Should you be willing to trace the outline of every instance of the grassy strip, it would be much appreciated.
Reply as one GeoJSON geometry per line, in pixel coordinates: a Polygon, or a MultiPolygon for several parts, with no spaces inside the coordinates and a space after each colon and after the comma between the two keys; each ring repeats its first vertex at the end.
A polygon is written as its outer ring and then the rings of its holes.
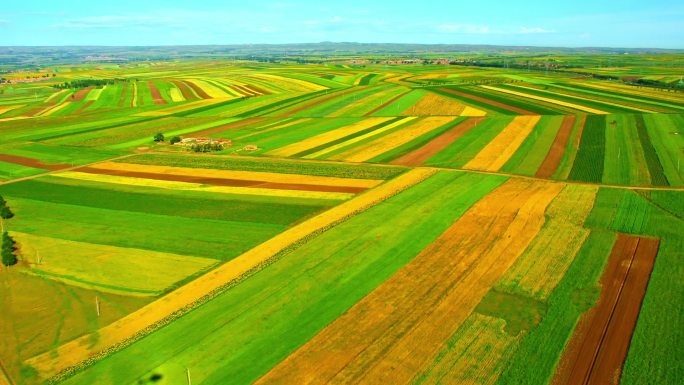
{"type": "Polygon", "coordinates": [[[232,170],[262,172],[269,172],[318,176],[329,176],[334,175],[335,177],[361,179],[389,179],[405,171],[406,167],[394,166],[364,165],[352,165],[327,162],[241,157],[217,156],[187,155],[145,154],[126,158],[125,163],[157,165],[198,168],[212,168],[222,170],[232,170]]]}
{"type": "Polygon", "coordinates": [[[668,186],[669,184],[664,172],[662,165],[648,134],[643,116],[641,115],[635,115],[634,117],[638,134],[647,164],[649,172],[651,176],[651,184],[658,186],[668,186]]]}
{"type": "Polygon", "coordinates": [[[605,158],[605,132],[606,118],[602,115],[589,115],[587,118],[576,159],[570,172],[569,179],[572,180],[600,183],[602,180],[605,158]]]}

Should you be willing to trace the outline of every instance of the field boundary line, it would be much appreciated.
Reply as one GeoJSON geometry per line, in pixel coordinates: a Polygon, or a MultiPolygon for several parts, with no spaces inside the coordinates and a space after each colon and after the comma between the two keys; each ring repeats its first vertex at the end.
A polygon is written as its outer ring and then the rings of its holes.
{"type": "Polygon", "coordinates": [[[134,156],[139,154],[135,153],[127,154],[111,158],[105,159],[90,163],[81,165],[77,165],[57,170],[49,170],[45,172],[24,177],[10,180],[6,181],[0,181],[0,185],[4,185],[18,182],[32,179],[48,175],[59,172],[69,171],[73,171],[82,168],[87,167],[101,163],[123,159],[134,156]]]}
{"type": "Polygon", "coordinates": [[[56,383],[76,373],[86,367],[125,347],[201,305],[292,251],[318,235],[379,203],[384,201],[417,184],[435,174],[439,170],[432,168],[415,168],[388,181],[279,234],[228,262],[117,321],[94,332],[75,339],[56,348],[28,359],[25,363],[34,367],[48,383],[56,383]],[[97,343],[92,343],[93,335],[98,335],[97,343]]]}

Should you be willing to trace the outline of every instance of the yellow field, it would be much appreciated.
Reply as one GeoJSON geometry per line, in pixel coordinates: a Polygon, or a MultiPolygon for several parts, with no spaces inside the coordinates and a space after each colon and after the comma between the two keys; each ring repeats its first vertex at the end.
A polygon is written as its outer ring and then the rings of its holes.
{"type": "Polygon", "coordinates": [[[95,335],[85,335],[59,347],[29,359],[25,363],[36,369],[42,378],[50,378],[64,369],[78,364],[95,354],[132,338],[150,326],[157,324],[177,311],[192,306],[207,295],[222,287],[239,280],[251,271],[262,266],[282,251],[301,241],[381,202],[422,181],[435,173],[434,169],[417,168],[399,176],[338,206],[324,212],[289,229],[206,274],[175,290],[129,315],[97,331],[95,335]]]}
{"type": "Polygon", "coordinates": [[[40,112],[40,113],[36,114],[36,116],[49,116],[64,108],[70,104],[71,102],[66,101],[51,108],[49,108],[40,112]]]}
{"type": "Polygon", "coordinates": [[[390,120],[393,118],[387,117],[375,117],[373,118],[367,118],[347,126],[323,133],[315,136],[286,146],[267,152],[268,155],[279,156],[283,156],[285,157],[294,155],[298,153],[318,146],[344,137],[390,120]]]}
{"type": "Polygon", "coordinates": [[[460,115],[463,116],[473,117],[477,117],[486,116],[487,113],[485,111],[474,108],[466,105],[460,115]]]}
{"type": "Polygon", "coordinates": [[[109,170],[143,172],[163,174],[170,174],[182,176],[200,176],[210,178],[232,179],[239,180],[255,181],[267,183],[300,184],[324,186],[337,186],[371,188],[376,186],[383,182],[382,180],[376,180],[358,179],[292,174],[260,172],[208,169],[150,165],[144,165],[110,162],[103,162],[97,164],[91,165],[90,168],[109,170]]]}
{"type": "MultiPolygon", "coordinates": [[[[310,82],[298,79],[280,76],[271,74],[261,73],[259,74],[253,73],[248,76],[255,78],[262,79],[277,84],[281,83],[287,85],[287,88],[293,91],[305,91],[307,92],[323,90],[327,89],[327,87],[310,82]]],[[[262,88],[261,86],[258,88],[262,88]]]]}
{"type": "Polygon", "coordinates": [[[245,195],[252,195],[317,199],[344,200],[349,199],[355,195],[351,193],[325,192],[298,190],[275,189],[244,187],[212,186],[195,183],[170,181],[154,179],[105,175],[68,171],[54,174],[52,176],[57,177],[106,183],[120,184],[134,186],[142,186],[168,189],[173,190],[196,191],[230,194],[245,195]]]}
{"type": "Polygon", "coordinates": [[[540,119],[540,116],[518,116],[505,128],[490,142],[472,159],[463,167],[469,169],[491,171],[498,171],[513,155],[531,132],[540,119]]]}
{"type": "Polygon", "coordinates": [[[338,318],[259,380],[256,384],[346,384],[353,383],[376,384],[409,384],[416,373],[428,369],[446,342],[470,315],[487,293],[530,244],[544,223],[546,208],[562,188],[561,184],[515,179],[511,179],[480,200],[408,264],[338,318]]]}
{"type": "Polygon", "coordinates": [[[216,99],[220,99],[233,98],[234,95],[227,93],[211,84],[204,81],[196,78],[191,78],[193,79],[189,79],[199,87],[205,92],[212,98],[216,99]]]}
{"type": "Polygon", "coordinates": [[[185,99],[182,95],[181,91],[174,85],[169,90],[169,94],[172,101],[173,102],[178,102],[185,101],[185,99]]]}
{"type": "Polygon", "coordinates": [[[0,115],[17,108],[20,108],[25,106],[25,104],[21,104],[23,105],[16,105],[0,106],[0,115]]]}
{"type": "Polygon", "coordinates": [[[22,258],[35,263],[24,272],[64,282],[71,285],[116,294],[139,296],[151,296],[161,294],[164,289],[187,277],[208,269],[217,264],[218,260],[136,249],[119,247],[72,241],[13,232],[13,235],[22,246],[22,258]],[[37,264],[39,258],[41,263],[37,264]]]}
{"type": "Polygon", "coordinates": [[[388,135],[369,142],[363,145],[335,155],[329,158],[336,160],[342,160],[350,162],[363,162],[411,141],[416,138],[448,123],[456,119],[455,117],[426,117],[408,126],[388,135]]]}
{"type": "Polygon", "coordinates": [[[307,155],[302,158],[309,159],[313,159],[324,155],[344,147],[364,140],[368,138],[372,137],[381,133],[395,128],[411,121],[417,119],[417,117],[407,117],[400,120],[363,135],[350,139],[342,143],[328,147],[317,152],[307,155]]]}
{"type": "Polygon", "coordinates": [[[541,300],[545,300],[561,279],[589,234],[589,230],[582,226],[592,209],[598,188],[579,185],[567,185],[549,207],[547,214],[549,218],[545,225],[528,249],[518,260],[502,280],[499,285],[512,292],[516,292],[541,300]]]}
{"type": "Polygon", "coordinates": [[[133,81],[129,83],[133,84],[132,85],[133,92],[132,101],[131,107],[136,107],[137,105],[137,98],[138,94],[137,81],[133,81]]]}
{"type": "Polygon", "coordinates": [[[555,104],[562,106],[568,107],[582,111],[595,114],[608,114],[608,112],[576,104],[544,97],[510,90],[495,87],[491,86],[485,86],[483,85],[479,87],[484,88],[514,95],[547,102],[555,104]]]}
{"type": "Polygon", "coordinates": [[[452,116],[457,115],[461,115],[465,107],[466,106],[451,99],[446,98],[431,92],[429,92],[416,103],[400,114],[404,116],[411,115],[418,115],[422,116],[427,115],[434,115],[439,116],[450,115],[452,116]]]}
{"type": "Polygon", "coordinates": [[[459,330],[454,338],[455,342],[421,377],[421,385],[444,385],[449,384],[458,385],[462,384],[477,385],[494,385],[499,376],[501,369],[501,360],[508,347],[515,343],[520,337],[515,337],[504,332],[506,321],[499,318],[486,316],[478,313],[472,313],[459,330]]]}

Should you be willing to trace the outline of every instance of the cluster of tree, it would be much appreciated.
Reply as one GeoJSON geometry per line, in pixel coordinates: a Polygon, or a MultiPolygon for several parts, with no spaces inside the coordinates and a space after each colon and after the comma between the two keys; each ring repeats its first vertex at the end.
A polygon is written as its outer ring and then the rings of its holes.
{"type": "MultiPolygon", "coordinates": [[[[4,224],[3,222],[2,237],[1,256],[2,264],[6,266],[10,266],[17,263],[16,250],[16,242],[4,229],[4,224]]],[[[12,218],[14,215],[7,204],[7,203],[1,195],[0,197],[0,217],[2,221],[12,218]]]]}
{"type": "Polygon", "coordinates": [[[684,83],[679,82],[677,83],[667,83],[656,80],[650,79],[646,79],[642,78],[636,79],[623,78],[622,81],[628,84],[636,86],[640,86],[657,88],[677,91],[678,90],[684,90],[684,83]]]}
{"type": "Polygon", "coordinates": [[[164,137],[163,133],[158,133],[153,137],[153,141],[158,143],[160,142],[164,142],[165,140],[165,135],[164,137]]]}
{"type": "Polygon", "coordinates": [[[195,143],[188,146],[189,151],[200,153],[205,153],[215,151],[221,151],[224,149],[224,145],[219,142],[206,142],[204,143],[195,143]]]}
{"type": "Polygon", "coordinates": [[[6,231],[2,233],[2,247],[1,254],[2,264],[6,266],[10,266],[16,264],[18,260],[16,256],[16,242],[6,231]]]}
{"type": "Polygon", "coordinates": [[[122,79],[80,79],[55,85],[54,88],[61,89],[84,88],[92,86],[97,88],[123,81],[122,79]]]}

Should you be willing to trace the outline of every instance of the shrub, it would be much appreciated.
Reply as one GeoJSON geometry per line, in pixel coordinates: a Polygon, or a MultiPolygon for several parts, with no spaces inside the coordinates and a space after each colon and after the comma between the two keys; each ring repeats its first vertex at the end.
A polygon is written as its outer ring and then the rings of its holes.
{"type": "Polygon", "coordinates": [[[153,137],[154,142],[164,142],[165,138],[163,134],[162,133],[158,133],[153,137]]]}

